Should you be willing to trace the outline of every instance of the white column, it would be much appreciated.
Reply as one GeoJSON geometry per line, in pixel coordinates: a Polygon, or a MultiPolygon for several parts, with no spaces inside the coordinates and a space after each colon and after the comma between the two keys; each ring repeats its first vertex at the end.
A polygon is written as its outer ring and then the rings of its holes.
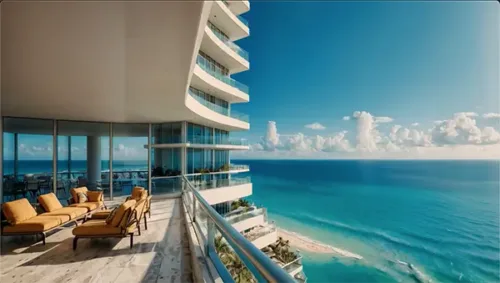
{"type": "MultiPolygon", "coordinates": [[[[108,175],[109,183],[109,196],[112,201],[113,199],[113,162],[114,158],[113,154],[114,154],[113,134],[113,123],[109,123],[109,177],[108,175]]],[[[101,164],[100,161],[99,164],[101,164]]]]}
{"type": "Polygon", "coordinates": [[[1,158],[0,163],[0,203],[3,203],[3,161],[4,157],[3,146],[3,120],[1,114],[1,109],[0,111],[0,155],[1,158]]]}
{"type": "Polygon", "coordinates": [[[89,185],[95,188],[97,181],[101,179],[101,138],[98,136],[87,136],[87,174],[89,185]]]}
{"type": "MultiPolygon", "coordinates": [[[[151,164],[151,153],[152,133],[152,124],[148,124],[148,146],[147,144],[148,149],[147,152],[148,156],[147,160],[148,164],[148,186],[147,190],[148,190],[150,195],[152,195],[152,181],[151,176],[152,178],[151,169],[152,171],[151,164]]],[[[155,150],[155,155],[156,153],[159,150],[155,150]]],[[[156,156],[155,158],[155,163],[156,161],[156,156]]]]}
{"type": "Polygon", "coordinates": [[[53,157],[53,172],[52,181],[53,179],[52,185],[52,189],[54,194],[58,193],[57,192],[57,186],[58,178],[57,171],[58,171],[57,167],[58,153],[57,132],[57,121],[53,119],[53,151],[52,149],[53,154],[52,159],[53,157]]]}

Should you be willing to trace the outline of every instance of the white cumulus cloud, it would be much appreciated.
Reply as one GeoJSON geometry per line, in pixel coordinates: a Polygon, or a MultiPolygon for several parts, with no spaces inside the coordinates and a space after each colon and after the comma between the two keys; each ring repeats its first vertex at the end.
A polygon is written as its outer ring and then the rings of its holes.
{"type": "Polygon", "coordinates": [[[321,124],[317,122],[314,123],[305,125],[305,128],[307,128],[315,130],[323,130],[327,128],[321,124]]]}
{"type": "Polygon", "coordinates": [[[500,113],[485,113],[484,115],[483,113],[483,118],[490,119],[496,118],[500,118],[500,113]]]}
{"type": "Polygon", "coordinates": [[[302,133],[287,135],[282,135],[278,133],[276,122],[270,121],[265,135],[259,143],[250,146],[250,154],[268,153],[260,157],[286,158],[423,158],[427,159],[446,158],[469,158],[500,159],[500,134],[499,129],[492,127],[479,127],[475,120],[478,115],[473,112],[461,112],[453,114],[451,118],[437,121],[427,129],[415,128],[421,124],[416,122],[407,127],[400,125],[395,125],[390,128],[378,128],[380,123],[393,122],[392,118],[384,116],[375,116],[366,111],[356,111],[348,118],[356,122],[356,132],[341,131],[325,135],[308,136],[302,133]]]}
{"type": "Polygon", "coordinates": [[[342,119],[342,120],[347,121],[351,119],[351,117],[349,116],[344,116],[342,119]]]}

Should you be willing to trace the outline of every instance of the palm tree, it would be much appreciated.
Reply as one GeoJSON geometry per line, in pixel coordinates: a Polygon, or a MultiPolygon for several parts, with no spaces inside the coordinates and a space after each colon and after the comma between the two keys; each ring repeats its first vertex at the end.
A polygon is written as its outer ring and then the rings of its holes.
{"type": "Polygon", "coordinates": [[[241,199],[236,200],[232,202],[231,206],[231,210],[235,210],[240,207],[249,207],[251,206],[250,202],[245,199],[241,198],[241,199]]]}
{"type": "Polygon", "coordinates": [[[235,281],[238,283],[255,282],[252,274],[245,265],[240,259],[231,249],[227,243],[222,239],[222,236],[217,236],[214,241],[215,248],[219,257],[235,281]]]}

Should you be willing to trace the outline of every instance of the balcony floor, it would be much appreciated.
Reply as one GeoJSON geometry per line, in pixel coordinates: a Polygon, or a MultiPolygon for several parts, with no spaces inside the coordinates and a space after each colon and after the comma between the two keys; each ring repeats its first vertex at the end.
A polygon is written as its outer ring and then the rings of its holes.
{"type": "Polygon", "coordinates": [[[45,247],[40,242],[34,243],[34,237],[29,236],[21,237],[5,237],[2,241],[0,263],[0,282],[4,283],[17,282],[152,282],[192,282],[190,254],[182,211],[182,204],[180,199],[153,199],[152,208],[152,215],[148,222],[148,231],[142,229],[142,236],[134,235],[134,247],[129,250],[129,238],[119,239],[79,239],[77,252],[72,250],[72,242],[73,236],[71,232],[73,226],[65,227],[48,236],[45,247]]]}

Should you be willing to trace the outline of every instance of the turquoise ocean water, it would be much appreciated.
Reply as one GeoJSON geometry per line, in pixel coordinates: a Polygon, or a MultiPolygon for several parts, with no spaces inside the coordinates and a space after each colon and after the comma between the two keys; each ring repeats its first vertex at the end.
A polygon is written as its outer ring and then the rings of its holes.
{"type": "Polygon", "coordinates": [[[302,252],[304,268],[310,282],[500,282],[499,191],[500,163],[495,161],[279,161],[239,160],[233,163],[250,164],[253,187],[252,201],[268,208],[270,219],[275,221],[278,226],[310,238],[363,256],[362,260],[306,253],[302,252]]]}

